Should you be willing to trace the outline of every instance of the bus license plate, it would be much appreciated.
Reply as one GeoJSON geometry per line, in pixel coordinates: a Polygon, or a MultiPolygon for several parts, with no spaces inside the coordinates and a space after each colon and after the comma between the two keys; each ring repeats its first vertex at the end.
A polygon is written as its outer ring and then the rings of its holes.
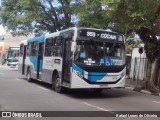
{"type": "Polygon", "coordinates": [[[108,84],[101,84],[100,87],[108,87],[108,84]]]}

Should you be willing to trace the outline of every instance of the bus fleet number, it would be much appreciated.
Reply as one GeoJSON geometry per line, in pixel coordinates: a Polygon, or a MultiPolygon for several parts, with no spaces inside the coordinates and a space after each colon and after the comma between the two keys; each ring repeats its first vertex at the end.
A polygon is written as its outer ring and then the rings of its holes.
{"type": "Polygon", "coordinates": [[[94,32],[87,31],[87,36],[94,37],[96,37],[96,33],[94,32]]]}

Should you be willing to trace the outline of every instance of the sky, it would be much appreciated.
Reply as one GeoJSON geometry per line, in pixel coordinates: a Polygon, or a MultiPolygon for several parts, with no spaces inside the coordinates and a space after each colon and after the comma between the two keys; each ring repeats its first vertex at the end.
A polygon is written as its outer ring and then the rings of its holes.
{"type": "Polygon", "coordinates": [[[5,31],[2,25],[0,25],[0,36],[5,34],[5,31]]]}
{"type": "MultiPolygon", "coordinates": [[[[0,35],[2,31],[3,33],[4,29],[2,25],[1,24],[0,27],[0,35]]],[[[1,5],[1,0],[0,1],[0,7],[1,5]]]]}

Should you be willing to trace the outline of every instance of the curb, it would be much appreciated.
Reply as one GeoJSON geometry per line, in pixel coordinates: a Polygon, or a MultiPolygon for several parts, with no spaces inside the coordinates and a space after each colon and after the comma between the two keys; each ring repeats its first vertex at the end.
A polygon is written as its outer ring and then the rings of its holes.
{"type": "Polygon", "coordinates": [[[132,87],[125,87],[125,89],[131,90],[135,89],[132,87]]]}
{"type": "Polygon", "coordinates": [[[144,90],[142,90],[139,92],[151,95],[152,93],[150,91],[144,90]]]}
{"type": "MultiPolygon", "coordinates": [[[[156,94],[146,90],[140,90],[142,91],[138,91],[138,92],[146,94],[151,95],[159,96],[160,98],[160,93],[156,94]]],[[[135,91],[134,88],[135,87],[125,87],[125,89],[135,91]]]]}

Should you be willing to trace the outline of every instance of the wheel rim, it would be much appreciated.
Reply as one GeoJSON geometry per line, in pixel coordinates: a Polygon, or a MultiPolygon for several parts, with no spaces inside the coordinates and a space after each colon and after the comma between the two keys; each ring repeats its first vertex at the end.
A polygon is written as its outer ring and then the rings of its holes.
{"type": "Polygon", "coordinates": [[[58,91],[61,89],[60,82],[60,78],[58,76],[56,79],[55,86],[55,90],[58,91]]]}
{"type": "Polygon", "coordinates": [[[30,80],[30,72],[28,70],[27,79],[30,80]]]}

